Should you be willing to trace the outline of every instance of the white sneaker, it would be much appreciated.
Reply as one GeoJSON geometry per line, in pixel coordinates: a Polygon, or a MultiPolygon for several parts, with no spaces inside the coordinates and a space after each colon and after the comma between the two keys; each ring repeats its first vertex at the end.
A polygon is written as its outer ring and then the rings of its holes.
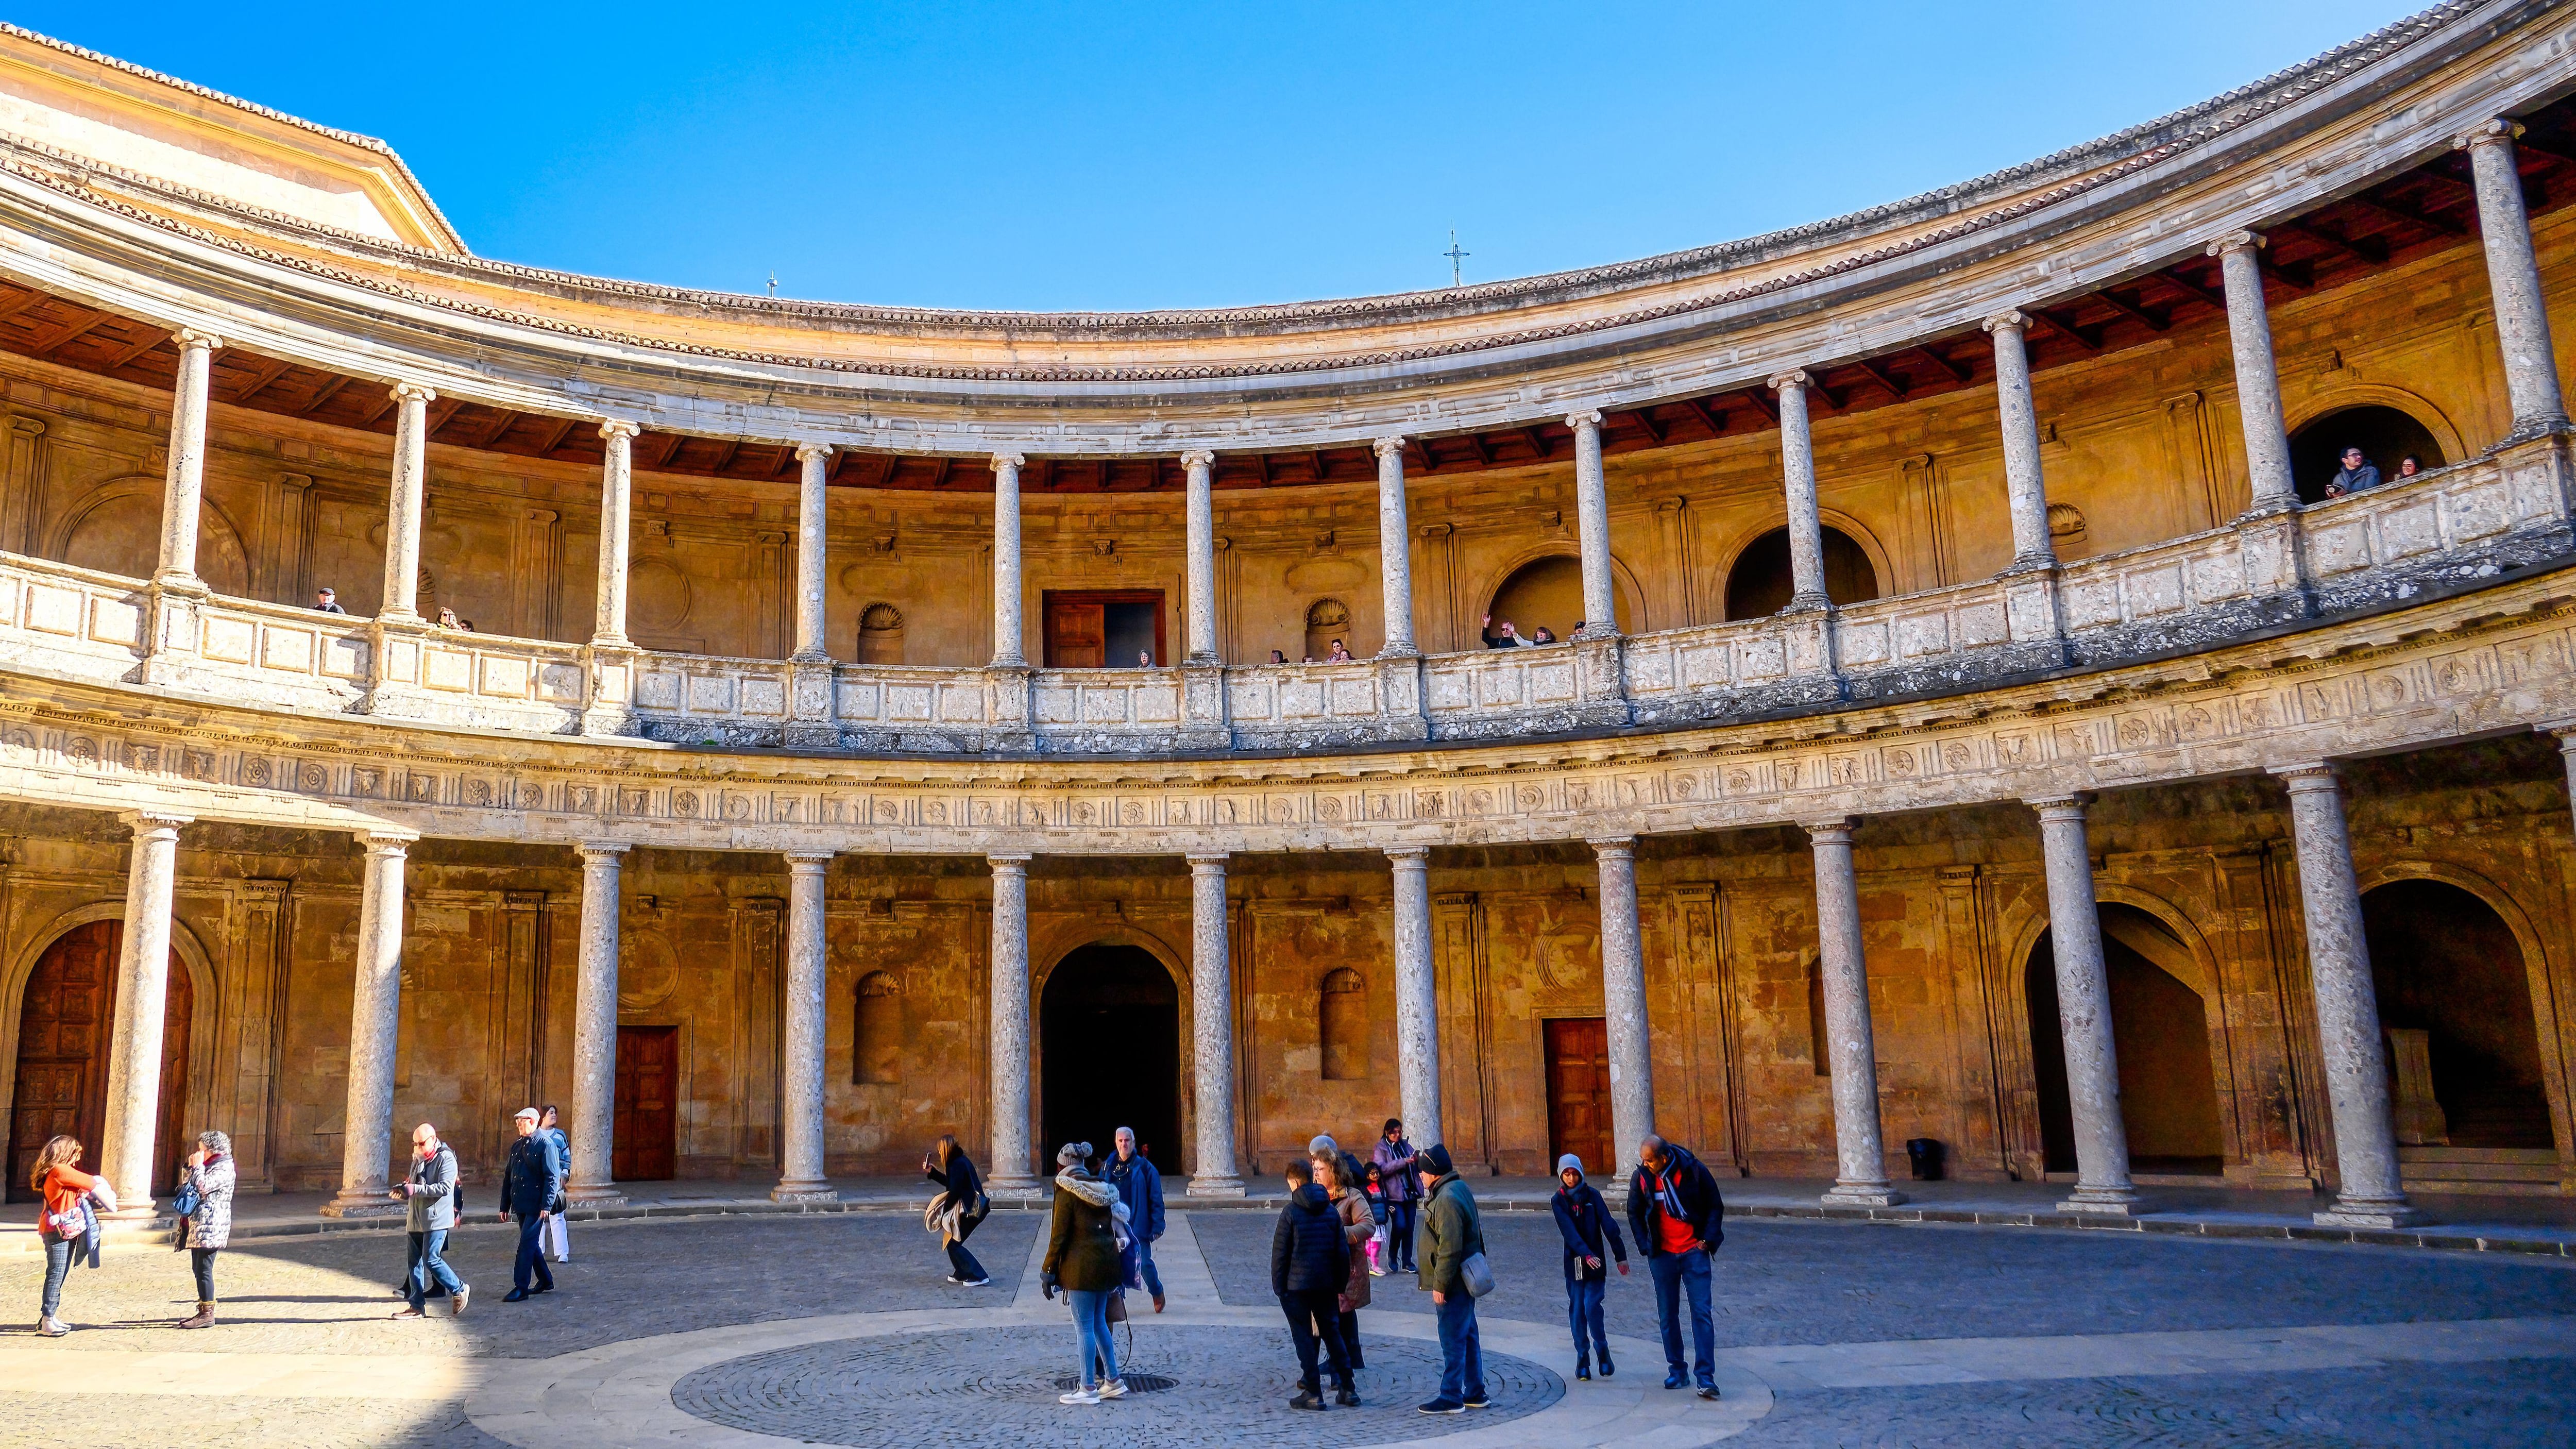
{"type": "Polygon", "coordinates": [[[960,1286],[972,1288],[990,1285],[991,1280],[987,1277],[982,1277],[963,1282],[960,1286]]]}
{"type": "Polygon", "coordinates": [[[1099,1390],[1090,1388],[1079,1388],[1074,1391],[1059,1395],[1059,1402],[1068,1405],[1095,1405],[1102,1402],[1103,1395],[1099,1390]]]}
{"type": "Polygon", "coordinates": [[[1098,1392],[1098,1397],[1103,1400],[1123,1398],[1130,1392],[1122,1377],[1109,1380],[1098,1392]]]}

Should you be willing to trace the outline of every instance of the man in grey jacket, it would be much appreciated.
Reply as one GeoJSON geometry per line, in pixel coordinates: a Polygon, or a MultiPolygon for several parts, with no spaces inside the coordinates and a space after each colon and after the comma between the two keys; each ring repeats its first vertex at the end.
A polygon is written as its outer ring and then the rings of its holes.
{"type": "Polygon", "coordinates": [[[396,1319],[424,1318],[428,1283],[433,1277],[451,1298],[453,1316],[466,1312],[470,1290],[444,1262],[443,1250],[447,1236],[456,1224],[457,1161],[452,1150],[442,1142],[432,1124],[422,1123],[413,1132],[413,1150],[404,1184],[389,1196],[406,1203],[409,1260],[407,1306],[393,1315],[396,1319]]]}

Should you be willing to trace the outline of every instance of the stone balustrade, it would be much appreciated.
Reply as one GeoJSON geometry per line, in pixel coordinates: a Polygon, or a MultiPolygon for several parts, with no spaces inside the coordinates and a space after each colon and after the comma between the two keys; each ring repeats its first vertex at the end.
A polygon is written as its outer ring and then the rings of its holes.
{"type": "Polygon", "coordinates": [[[1297,750],[1427,740],[1488,740],[1763,717],[1861,701],[1957,693],[2063,668],[2095,667],[2210,648],[2262,631],[2403,603],[2571,556],[2566,444],[2552,436],[2344,500],[2253,515],[2221,528],[2131,551],[1835,609],[1796,609],[1766,618],[1539,647],[1333,664],[1076,670],[828,664],[615,650],[364,620],[193,593],[61,564],[0,554],[0,665],[88,681],[138,684],[283,710],[365,713],[465,728],[546,734],[633,733],[676,744],[847,749],[864,753],[1138,755],[1297,750]]]}

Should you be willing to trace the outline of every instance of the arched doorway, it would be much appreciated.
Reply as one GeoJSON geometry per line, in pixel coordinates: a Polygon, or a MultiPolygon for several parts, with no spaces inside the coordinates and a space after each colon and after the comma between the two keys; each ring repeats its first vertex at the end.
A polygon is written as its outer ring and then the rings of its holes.
{"type": "MultiPolygon", "coordinates": [[[[1756,538],[1739,555],[1728,576],[1724,619],[1734,621],[1765,617],[1786,608],[1794,594],[1789,532],[1784,526],[1756,538]]],[[[1830,600],[1839,607],[1878,598],[1880,591],[1870,559],[1858,543],[1837,529],[1825,525],[1821,531],[1825,589],[1830,600]]]]}
{"type": "MultiPolygon", "coordinates": [[[[1584,601],[1580,560],[1575,557],[1562,555],[1536,559],[1515,570],[1495,592],[1485,612],[1498,624],[1509,619],[1521,637],[1530,639],[1541,625],[1549,629],[1561,640],[1569,638],[1583,621],[1584,601]]],[[[1613,592],[1618,628],[1625,634],[1631,627],[1630,608],[1624,593],[1614,585],[1613,592]]]]}
{"type": "MultiPolygon", "coordinates": [[[[2162,922],[2134,907],[2110,903],[2099,906],[2124,1125],[2133,1172],[2217,1176],[2224,1167],[2224,1147],[2203,1002],[2198,992],[2157,965],[2139,946],[2161,953],[2187,950],[2162,922]]],[[[2042,932],[2026,964],[2026,996],[2046,1166],[2053,1173],[2077,1169],[2051,933],[2042,932]]]]}
{"type": "Polygon", "coordinates": [[[2303,424],[2291,437],[2293,475],[2300,500],[2311,504],[2325,500],[2325,487],[2340,469],[2340,455],[2346,447],[2358,446],[2380,472],[2383,482],[2395,480],[2401,458],[2413,455],[2427,472],[2446,462],[2439,442],[2421,422],[2398,408],[2375,404],[2351,407],[2328,413],[2303,424]]]}
{"type": "MultiPolygon", "coordinates": [[[[28,1199],[27,1178],[37,1153],[51,1136],[68,1133],[85,1145],[84,1167],[95,1172],[103,1166],[103,1134],[122,924],[110,918],[75,927],[49,945],[29,978],[22,1003],[12,1104],[8,1193],[10,1202],[28,1199]]],[[[182,1139],[193,989],[187,970],[174,951],[168,966],[153,1192],[158,1195],[174,1190],[178,1164],[190,1148],[182,1139]]]]}
{"type": "Polygon", "coordinates": [[[1139,947],[1101,943],[1084,946],[1067,955],[1048,975],[1040,999],[1042,1134],[1040,1163],[1051,1172],[1055,1148],[1068,1141],[1089,1141],[1102,1153],[1110,1152],[1115,1127],[1127,1125],[1137,1133],[1141,1147],[1166,1173],[1180,1166],[1179,996],[1170,975],[1155,957],[1139,947]]]}
{"type": "Polygon", "coordinates": [[[2467,890],[2436,880],[2401,880],[2376,887],[2362,897],[2364,924],[2383,1029],[2424,1032],[2433,1099],[2441,1110],[2449,1147],[2546,1150],[2554,1144],[2524,956],[2513,931],[2491,906],[2467,890]]]}

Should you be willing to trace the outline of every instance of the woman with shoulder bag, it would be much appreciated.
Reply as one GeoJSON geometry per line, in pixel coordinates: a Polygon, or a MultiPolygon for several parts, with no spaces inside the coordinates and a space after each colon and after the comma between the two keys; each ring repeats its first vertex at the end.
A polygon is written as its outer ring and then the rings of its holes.
{"type": "MultiPolygon", "coordinates": [[[[549,1104],[541,1108],[540,1131],[551,1143],[558,1179],[568,1186],[570,1181],[571,1163],[567,1136],[559,1124],[559,1116],[555,1105],[549,1104]]],[[[567,1211],[568,1203],[564,1192],[559,1191],[552,1204],[547,1229],[556,1262],[565,1265],[570,1262],[567,1211]]]]}
{"type": "Polygon", "coordinates": [[[58,1317],[63,1286],[75,1260],[85,1257],[95,1268],[98,1256],[98,1228],[92,1202],[114,1213],[117,1204],[113,1188],[105,1178],[81,1171],[76,1167],[84,1148],[71,1136],[58,1135],[45,1142],[31,1171],[30,1186],[40,1197],[39,1236],[47,1256],[38,1332],[47,1337],[61,1337],[70,1330],[58,1317]]]}
{"type": "Polygon", "coordinates": [[[227,1134],[215,1130],[199,1134],[197,1149],[187,1157],[185,1178],[174,1207],[183,1219],[175,1245],[189,1251],[197,1295],[195,1315],[176,1324],[181,1329],[203,1329],[215,1321],[214,1267],[217,1254],[228,1244],[237,1174],[227,1134]]]}
{"type": "Polygon", "coordinates": [[[966,1287],[986,1287],[991,1280],[979,1262],[964,1246],[968,1237],[990,1213],[990,1204],[974,1165],[954,1135],[943,1135],[923,1162],[924,1175],[944,1190],[925,1207],[925,1228],[941,1236],[952,1270],[946,1281],[966,1287]]]}
{"type": "Polygon", "coordinates": [[[1116,1218],[1111,1208],[1120,1202],[1115,1186],[1095,1177],[1085,1165],[1092,1153],[1089,1143],[1068,1143],[1059,1150],[1050,1235],[1042,1267],[1042,1291],[1051,1299],[1059,1288],[1065,1291],[1073,1313],[1080,1370],[1076,1389],[1059,1397],[1064,1404],[1085,1405],[1125,1397],[1129,1390],[1119,1373],[1107,1316],[1112,1291],[1119,1286],[1120,1268],[1116,1218]]]}

